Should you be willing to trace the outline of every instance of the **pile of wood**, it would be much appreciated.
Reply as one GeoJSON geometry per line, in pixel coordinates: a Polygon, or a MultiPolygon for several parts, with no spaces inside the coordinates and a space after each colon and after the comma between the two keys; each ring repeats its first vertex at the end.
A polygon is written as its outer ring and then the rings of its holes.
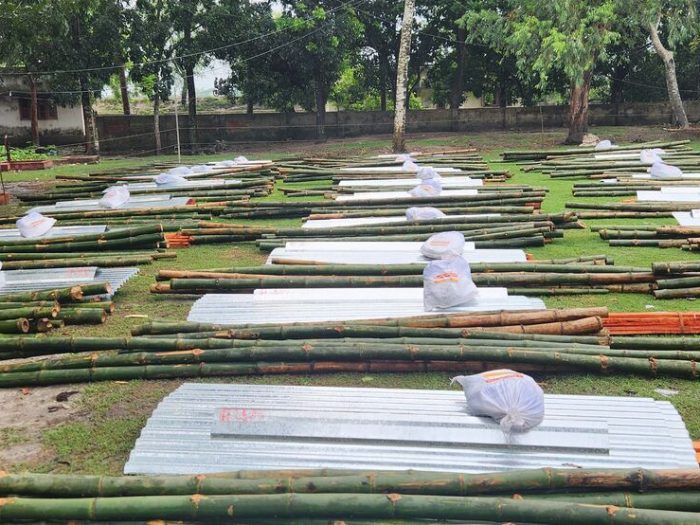
{"type": "Polygon", "coordinates": [[[103,324],[114,309],[112,301],[103,297],[112,293],[111,287],[107,282],[66,288],[7,294],[0,295],[0,333],[7,334],[45,333],[57,328],[61,328],[66,325],[103,324]]]}
{"type": "Polygon", "coordinates": [[[161,523],[165,520],[192,523],[229,523],[233,514],[236,522],[256,524],[273,523],[278,525],[336,523],[385,525],[399,523],[442,523],[446,520],[475,523],[524,523],[558,525],[565,519],[566,523],[683,525],[700,524],[700,470],[560,470],[546,468],[488,474],[467,474],[450,472],[321,470],[277,471],[242,471],[209,476],[140,476],[118,477],[5,473],[0,480],[0,521],[11,523],[40,522],[48,517],[66,522],[161,523]]]}
{"type": "Polygon", "coordinates": [[[63,337],[41,338],[18,336],[0,338],[0,360],[20,360],[0,366],[0,388],[83,382],[115,380],[357,372],[361,373],[444,372],[459,373],[509,367],[525,372],[580,372],[610,374],[633,374],[654,377],[698,378],[695,362],[700,356],[700,338],[610,336],[602,332],[606,308],[446,314],[435,314],[417,317],[350,321],[228,326],[181,322],[152,322],[135,329],[132,337],[63,337]],[[29,359],[37,356],[48,356],[44,360],[29,359]],[[72,352],[74,356],[55,356],[72,352]]]}

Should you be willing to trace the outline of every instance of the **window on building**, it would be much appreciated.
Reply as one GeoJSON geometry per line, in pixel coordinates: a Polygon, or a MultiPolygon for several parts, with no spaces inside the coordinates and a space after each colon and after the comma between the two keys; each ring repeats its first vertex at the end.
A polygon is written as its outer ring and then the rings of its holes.
{"type": "MultiPolygon", "coordinates": [[[[57,120],[58,117],[56,104],[53,100],[46,98],[39,98],[37,110],[39,120],[57,120]]],[[[28,97],[20,97],[19,101],[20,120],[31,120],[31,99],[28,97]]]]}

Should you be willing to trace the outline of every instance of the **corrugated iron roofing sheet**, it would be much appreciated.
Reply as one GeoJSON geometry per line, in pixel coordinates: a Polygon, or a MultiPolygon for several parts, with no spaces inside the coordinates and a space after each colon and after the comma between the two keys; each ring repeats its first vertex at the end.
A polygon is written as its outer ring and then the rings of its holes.
{"type": "MultiPolygon", "coordinates": [[[[253,324],[268,323],[270,319],[280,322],[325,321],[430,315],[423,307],[423,290],[419,288],[327,288],[323,289],[273,289],[257,290],[252,294],[207,294],[195,302],[188,315],[188,321],[224,324],[253,324]]],[[[546,309],[544,302],[540,299],[521,296],[508,296],[506,288],[481,288],[477,299],[470,303],[445,310],[449,312],[537,309],[546,309]]]]}
{"type": "Polygon", "coordinates": [[[146,423],[123,471],[128,474],[189,474],[245,469],[350,468],[388,470],[414,469],[443,471],[482,472],[541,467],[627,468],[698,468],[691,441],[681,418],[670,403],[647,398],[545,395],[546,417],[542,425],[524,435],[505,436],[493,420],[468,416],[462,391],[206,384],[186,383],[163,400],[146,423]]]}
{"type": "Polygon", "coordinates": [[[0,271],[0,295],[11,293],[63,288],[84,284],[109,282],[114,293],[130,279],[139,273],[139,269],[135,267],[111,268],[81,267],[79,268],[55,268],[32,270],[20,270],[0,271]]]}

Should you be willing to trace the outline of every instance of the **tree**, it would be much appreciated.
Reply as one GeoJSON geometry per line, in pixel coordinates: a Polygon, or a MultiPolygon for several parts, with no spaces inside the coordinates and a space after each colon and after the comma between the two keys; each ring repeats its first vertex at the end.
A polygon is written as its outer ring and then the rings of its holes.
{"type": "Polygon", "coordinates": [[[177,55],[179,64],[184,72],[187,92],[189,122],[190,152],[195,153],[199,146],[197,119],[197,106],[195,76],[195,69],[197,65],[208,59],[207,55],[203,52],[207,50],[207,40],[204,32],[209,11],[214,5],[214,0],[179,0],[175,2],[169,2],[168,10],[170,14],[175,41],[174,48],[177,55]]]}
{"type": "Polygon", "coordinates": [[[271,81],[271,77],[274,73],[272,66],[274,59],[268,51],[285,43],[275,33],[276,28],[269,1],[253,3],[236,0],[222,0],[208,12],[205,38],[209,46],[217,49],[213,54],[218,58],[228,62],[232,72],[228,79],[217,79],[216,90],[218,94],[226,95],[232,102],[244,101],[248,114],[253,114],[255,105],[263,103],[267,100],[274,85],[271,81]],[[224,47],[220,47],[222,41],[230,43],[224,47]]]}
{"type": "Polygon", "coordinates": [[[405,138],[407,95],[407,87],[409,63],[409,56],[411,45],[412,30],[415,14],[415,0],[404,0],[404,12],[402,22],[399,54],[397,64],[396,87],[396,102],[394,112],[393,153],[405,152],[405,138]]]}
{"type": "Polygon", "coordinates": [[[545,88],[551,75],[560,70],[569,81],[569,131],[565,142],[571,144],[580,143],[588,128],[588,100],[595,64],[605,56],[607,46],[616,41],[619,35],[612,27],[616,16],[614,0],[593,0],[586,2],[575,0],[552,0],[545,2],[534,0],[510,0],[504,3],[502,10],[484,10],[466,13],[462,19],[468,31],[471,43],[481,41],[504,53],[512,53],[521,72],[527,73],[531,69],[539,75],[539,88],[545,88]]]}
{"type": "Polygon", "coordinates": [[[174,54],[172,42],[173,25],[171,15],[168,8],[170,3],[165,0],[136,0],[128,14],[129,31],[126,46],[130,57],[134,64],[131,70],[131,79],[138,84],[142,91],[153,103],[154,127],[154,135],[156,154],[162,150],[160,128],[160,105],[162,101],[168,100],[174,83],[172,58],[174,54]]]}
{"type": "Polygon", "coordinates": [[[664,68],[666,86],[675,124],[682,128],[687,128],[689,124],[684,108],[678,83],[674,50],[680,43],[686,43],[698,33],[698,22],[695,2],[688,0],[641,0],[631,3],[619,0],[619,4],[622,11],[636,27],[640,27],[649,35],[653,48],[662,61],[664,68]]]}
{"type": "MultiPolygon", "coordinates": [[[[331,88],[340,76],[346,59],[358,46],[362,29],[353,9],[347,2],[343,3],[337,0],[283,0],[283,12],[276,20],[277,26],[289,44],[280,50],[293,65],[287,67],[293,69],[286,79],[278,79],[286,89],[293,87],[293,91],[302,91],[310,87],[314,95],[313,105],[316,111],[316,120],[317,140],[322,141],[326,140],[325,120],[326,114],[326,105],[331,88]],[[294,80],[294,84],[289,84],[289,80],[294,80]]],[[[309,103],[303,97],[301,103],[309,103]]]]}
{"type": "Polygon", "coordinates": [[[38,85],[47,86],[50,75],[41,74],[44,71],[52,70],[54,56],[53,41],[56,35],[61,34],[65,28],[64,21],[59,17],[53,16],[53,7],[50,2],[33,2],[26,5],[21,2],[9,1],[3,5],[0,21],[0,52],[4,65],[10,69],[20,72],[27,78],[30,88],[30,122],[32,142],[37,147],[40,143],[38,119],[38,85]],[[36,20],[42,20],[42,24],[37,24],[36,20]]]}

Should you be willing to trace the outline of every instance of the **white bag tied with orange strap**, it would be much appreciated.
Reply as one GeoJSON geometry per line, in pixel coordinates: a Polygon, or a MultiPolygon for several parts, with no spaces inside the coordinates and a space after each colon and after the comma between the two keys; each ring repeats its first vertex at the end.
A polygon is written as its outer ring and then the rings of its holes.
{"type": "Polygon", "coordinates": [[[441,232],[433,235],[424,242],[420,250],[422,255],[430,259],[443,259],[462,255],[465,245],[464,235],[461,232],[453,231],[441,232]]]}
{"type": "Polygon", "coordinates": [[[447,259],[430,262],[425,268],[423,274],[423,284],[424,310],[429,311],[449,308],[470,302],[477,296],[478,290],[472,280],[469,265],[463,257],[452,257],[447,259]]]}
{"type": "Polygon", "coordinates": [[[530,376],[508,369],[501,369],[468,376],[457,376],[451,380],[460,384],[463,388],[467,402],[467,412],[474,416],[489,416],[498,422],[505,433],[526,431],[538,425],[543,421],[545,413],[544,400],[544,394],[541,388],[530,376]]]}
{"type": "Polygon", "coordinates": [[[33,238],[40,237],[46,234],[50,231],[57,221],[53,218],[47,217],[37,212],[33,211],[16,221],[16,226],[21,237],[26,238],[33,238]]]}
{"type": "Polygon", "coordinates": [[[99,205],[104,208],[115,209],[122,207],[127,203],[130,197],[130,193],[126,186],[114,186],[107,189],[99,202],[99,205]]]}

